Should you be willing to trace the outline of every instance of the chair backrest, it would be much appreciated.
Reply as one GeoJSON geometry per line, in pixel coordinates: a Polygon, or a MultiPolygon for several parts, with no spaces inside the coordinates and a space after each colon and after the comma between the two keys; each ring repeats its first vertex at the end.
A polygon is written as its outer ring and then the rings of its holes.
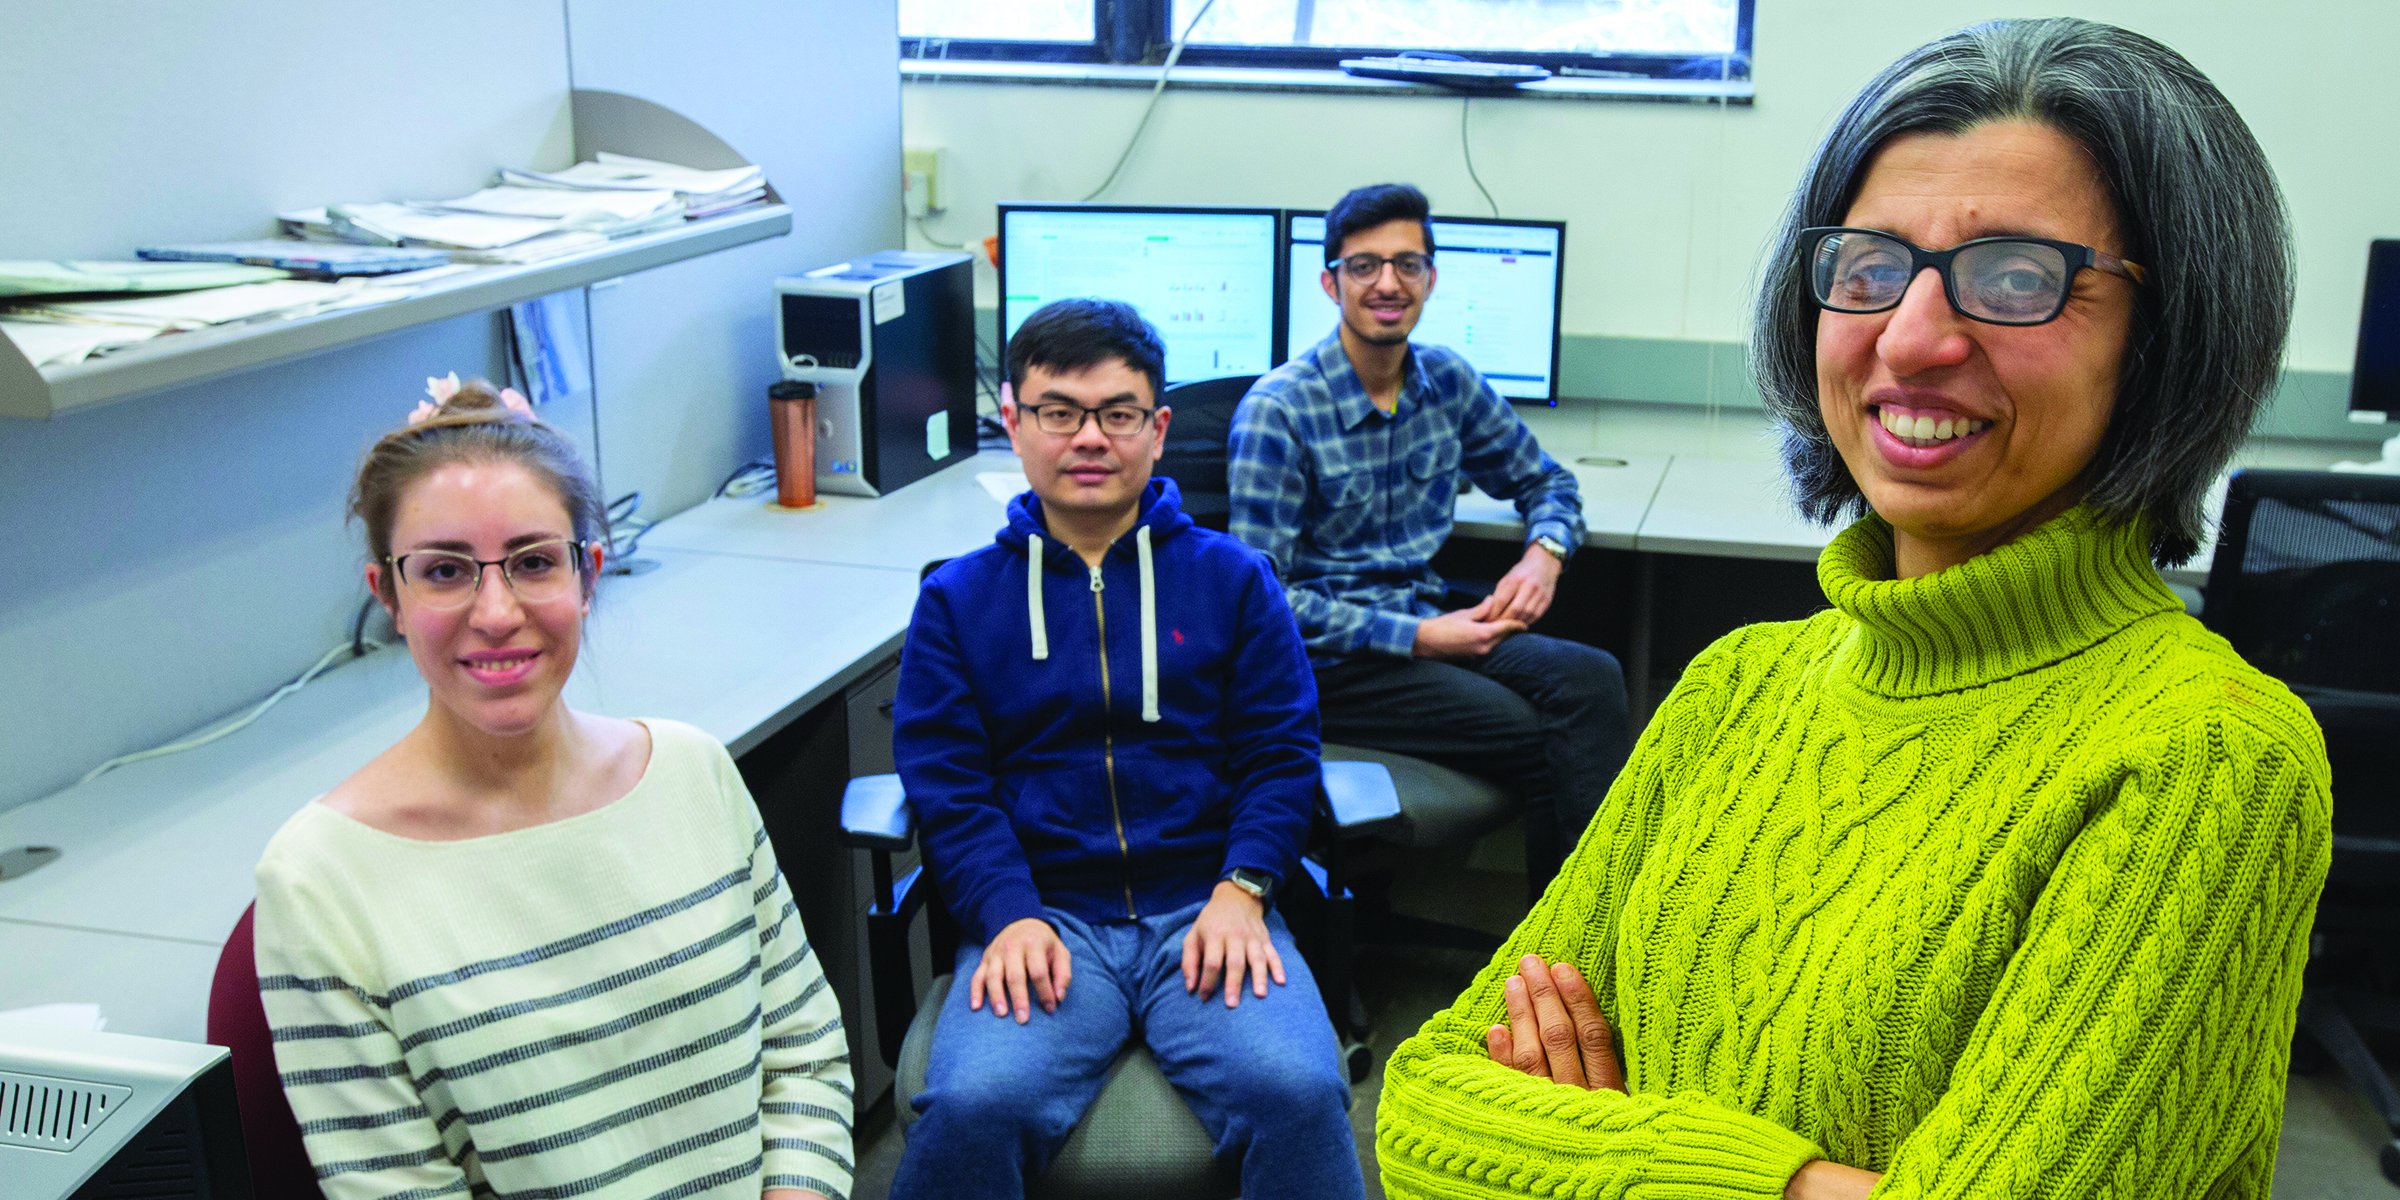
{"type": "Polygon", "coordinates": [[[2400,476],[2247,469],[2231,478],[2203,618],[2255,667],[2291,685],[2386,693],[2400,692],[2400,476]]]}
{"type": "Polygon", "coordinates": [[[1229,513],[1228,444],[1233,413],[1258,377],[1251,375],[1192,381],[1168,387],[1160,402],[1173,410],[1166,445],[1154,474],[1176,479],[1183,510],[1202,526],[1223,530],[1229,513]]]}
{"type": "Polygon", "coordinates": [[[2390,745],[2400,736],[2400,476],[2251,469],[2236,474],[2230,482],[2219,544],[2212,565],[2203,619],[2254,666],[2286,683],[2308,703],[2325,736],[2333,783],[2336,877],[2361,869],[2363,859],[2379,859],[2383,871],[2400,864],[2400,778],[2391,771],[2390,745]]]}
{"type": "Polygon", "coordinates": [[[254,905],[244,911],[225,944],[213,979],[207,1016],[207,1040],[229,1049],[246,1145],[256,1194],[262,1197],[317,1197],[321,1194],[275,1063],[272,1040],[259,989],[253,938],[254,905]]]}

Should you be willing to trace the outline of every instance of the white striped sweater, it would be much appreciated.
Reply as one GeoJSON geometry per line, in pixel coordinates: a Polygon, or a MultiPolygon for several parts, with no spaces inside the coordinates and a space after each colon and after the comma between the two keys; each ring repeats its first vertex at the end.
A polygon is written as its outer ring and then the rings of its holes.
{"type": "Polygon", "coordinates": [[[279,1070],[327,1200],[424,1200],[455,1195],[523,1200],[757,1200],[764,1188],[798,1187],[843,1200],[851,1181],[851,1075],[839,1013],[748,793],[724,748],[697,728],[651,720],[652,753],[641,780],[622,799],[591,813],[510,833],[445,843],[389,835],[311,802],[274,836],[257,870],[256,958],[279,1070]]]}

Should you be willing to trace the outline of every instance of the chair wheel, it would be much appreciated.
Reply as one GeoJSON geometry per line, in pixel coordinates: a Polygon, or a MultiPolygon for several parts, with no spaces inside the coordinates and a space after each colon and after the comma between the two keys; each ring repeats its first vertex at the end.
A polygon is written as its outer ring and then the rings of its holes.
{"type": "Polygon", "coordinates": [[[1350,1083],[1356,1085],[1364,1082],[1372,1072],[1373,1058],[1371,1048],[1363,1042],[1351,1042],[1342,1046],[1342,1056],[1350,1083]]]}
{"type": "Polygon", "coordinates": [[[2386,1179],[2396,1185],[2400,1185],[2400,1139],[2395,1139],[2384,1146],[2379,1153],[2379,1163],[2382,1173],[2386,1179]]]}

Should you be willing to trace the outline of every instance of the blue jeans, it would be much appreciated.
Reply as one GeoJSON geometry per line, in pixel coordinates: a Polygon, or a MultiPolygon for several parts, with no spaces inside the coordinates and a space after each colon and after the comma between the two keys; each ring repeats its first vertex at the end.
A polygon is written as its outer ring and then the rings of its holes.
{"type": "Polygon", "coordinates": [[[1185,990],[1181,972],[1183,938],[1203,905],[1137,921],[1090,925],[1051,908],[1044,912],[1070,953],[1071,983],[1055,1014],[1035,1009],[1026,1025],[968,1008],[968,984],[984,948],[962,945],[931,1051],[925,1092],[912,1100],[921,1118],[910,1131],[891,1194],[897,1200],[933,1197],[1022,1197],[1026,1180],[1040,1176],[1098,1093],[1119,1053],[1139,1037],[1210,1135],[1219,1157],[1239,1156],[1244,1199],[1363,1197],[1363,1180],[1348,1115],[1349,1090],[1334,1033],[1311,975],[1279,913],[1265,919],[1289,982],[1258,998],[1245,980],[1238,1008],[1225,1007],[1222,989],[1196,995],[1185,990]]]}

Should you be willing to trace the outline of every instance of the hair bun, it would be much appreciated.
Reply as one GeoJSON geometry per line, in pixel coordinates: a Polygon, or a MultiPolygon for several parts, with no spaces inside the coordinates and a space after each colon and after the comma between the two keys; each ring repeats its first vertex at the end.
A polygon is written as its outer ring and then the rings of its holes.
{"type": "Polygon", "coordinates": [[[440,404],[439,411],[444,415],[476,414],[489,411],[508,412],[500,394],[487,380],[477,378],[461,384],[455,393],[440,404]]]}

